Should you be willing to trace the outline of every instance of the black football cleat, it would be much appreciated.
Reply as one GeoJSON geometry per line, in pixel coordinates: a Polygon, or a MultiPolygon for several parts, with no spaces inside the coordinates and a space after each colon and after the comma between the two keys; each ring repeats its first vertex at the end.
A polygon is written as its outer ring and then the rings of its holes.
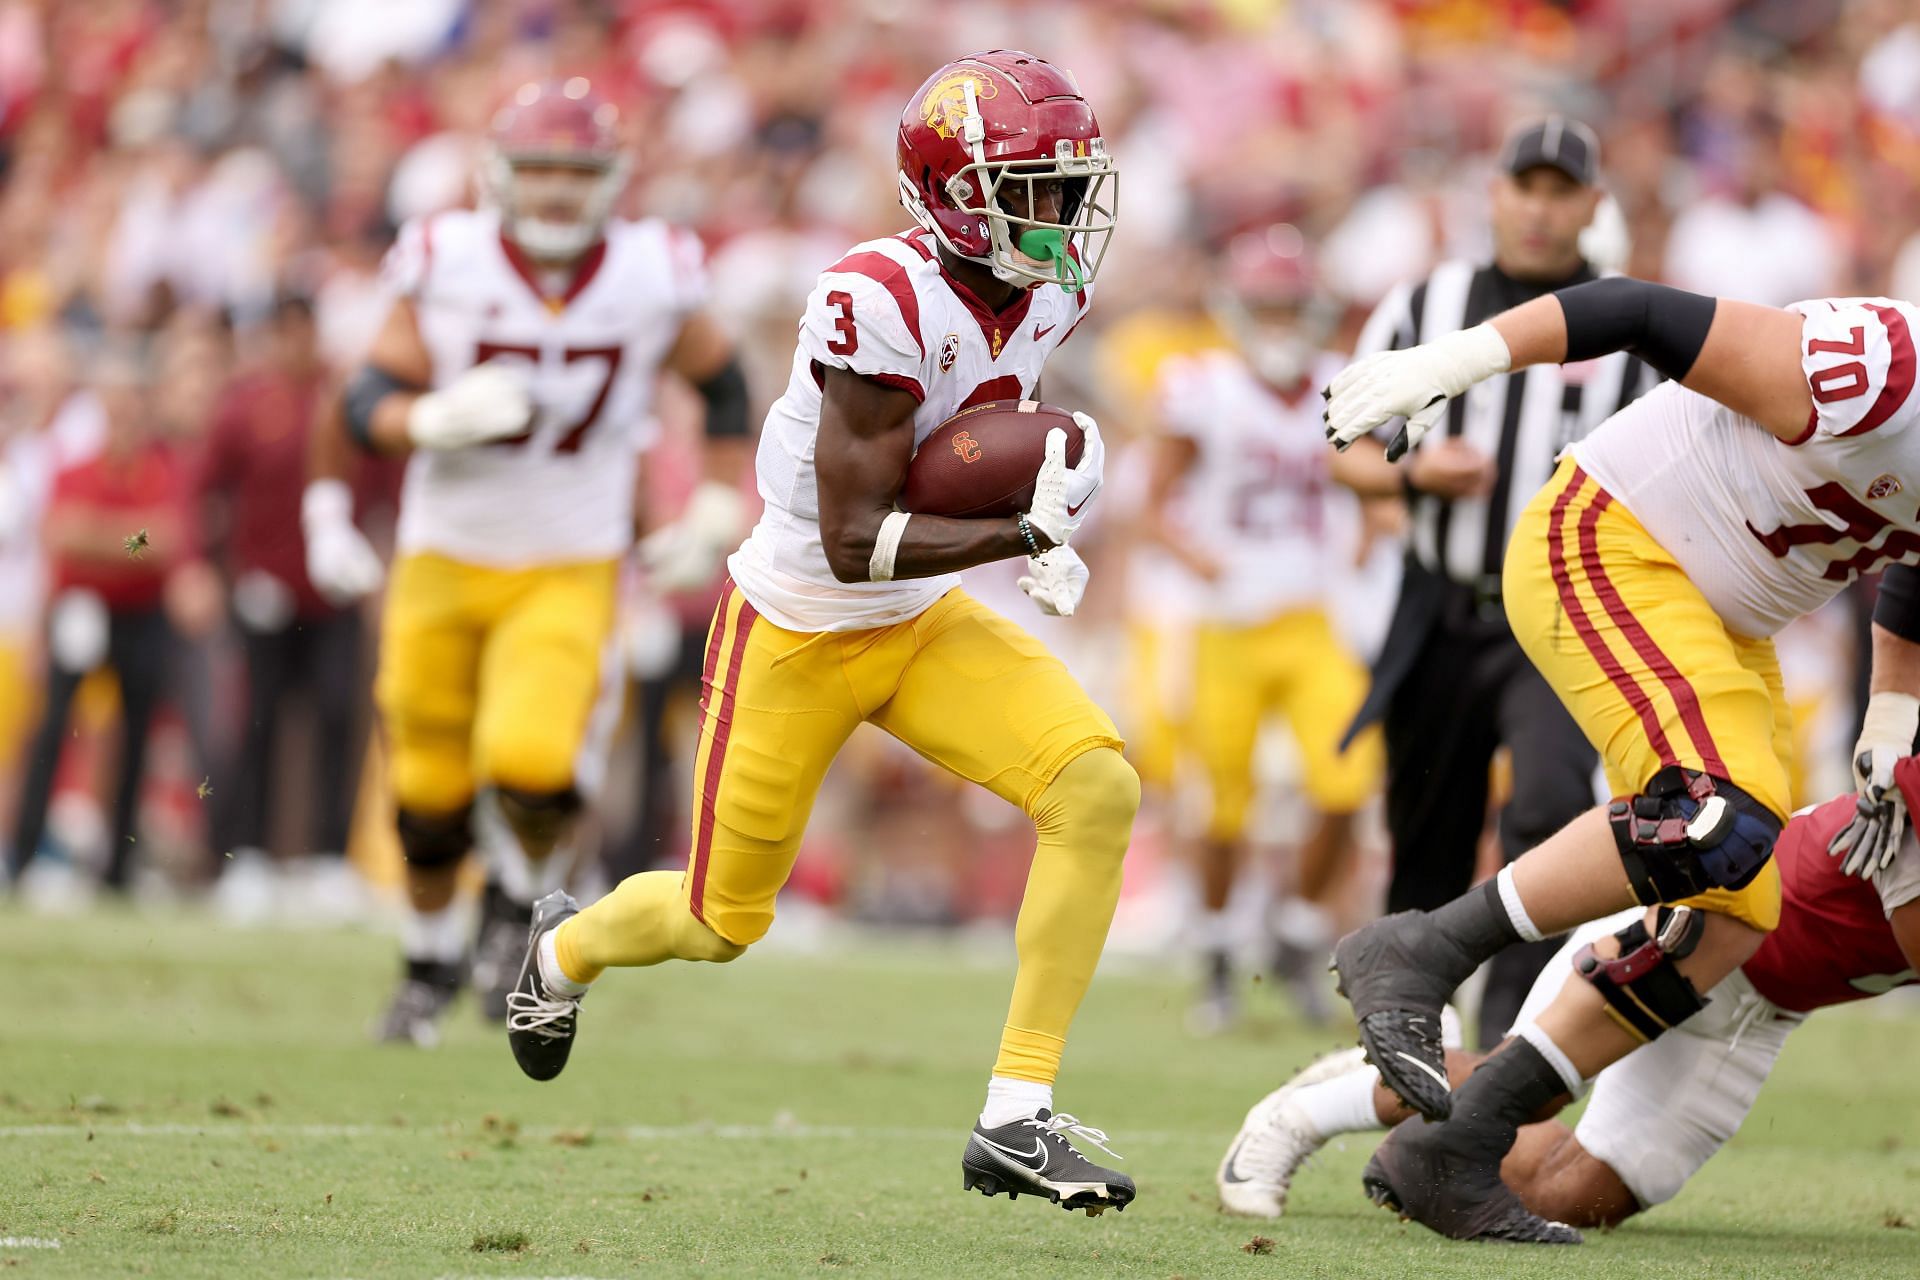
{"type": "Polygon", "coordinates": [[[526,1076],[539,1082],[556,1078],[566,1065],[577,1029],[578,1010],[582,998],[550,993],[539,973],[538,952],[541,938],[580,911],[574,898],[558,889],[534,903],[525,954],[512,990],[506,995],[508,1040],[516,1061],[526,1076]]]}
{"type": "Polygon", "coordinates": [[[1012,1200],[1025,1193],[1045,1198],[1068,1210],[1084,1210],[1090,1217],[1100,1215],[1109,1207],[1122,1211],[1135,1195],[1135,1185],[1129,1176],[1094,1164],[1073,1147],[1065,1135],[1079,1136],[1112,1155],[1102,1131],[1080,1124],[1073,1116],[1040,1109],[1034,1116],[990,1129],[976,1123],[963,1156],[963,1190],[979,1190],[988,1197],[1004,1193],[1012,1200]]]}
{"type": "Polygon", "coordinates": [[[508,1016],[508,995],[515,989],[516,971],[521,960],[532,919],[532,908],[514,901],[497,884],[489,882],[484,891],[471,970],[471,982],[479,1000],[482,1016],[492,1022],[503,1022],[508,1016]]]}
{"type": "Polygon", "coordinates": [[[1498,1176],[1503,1146],[1460,1119],[1433,1125],[1402,1124],[1388,1134],[1366,1166],[1361,1180],[1368,1196],[1375,1203],[1452,1239],[1537,1244],[1581,1244],[1584,1236],[1573,1227],[1539,1217],[1528,1210],[1498,1176]]]}
{"type": "Polygon", "coordinates": [[[1333,967],[1338,977],[1338,990],[1351,1003],[1368,1061],[1379,1070],[1383,1083],[1407,1104],[1429,1120],[1445,1120],[1451,1112],[1451,1091],[1444,1058],[1441,1011],[1457,985],[1473,972],[1459,948],[1440,933],[1426,913],[1408,910],[1379,919],[1342,938],[1335,946],[1333,967]]]}
{"type": "Polygon", "coordinates": [[[410,1044],[420,1048],[434,1048],[440,1043],[440,1021],[460,989],[464,965],[419,961],[409,961],[387,1009],[373,1031],[378,1043],[410,1044]]]}

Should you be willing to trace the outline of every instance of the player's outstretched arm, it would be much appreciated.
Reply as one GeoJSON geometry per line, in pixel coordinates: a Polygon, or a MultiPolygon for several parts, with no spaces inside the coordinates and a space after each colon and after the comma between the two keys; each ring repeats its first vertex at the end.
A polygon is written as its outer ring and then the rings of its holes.
{"type": "MultiPolygon", "coordinates": [[[[919,402],[909,393],[839,367],[826,366],[815,459],[823,546],[831,569],[841,582],[874,581],[875,551],[884,522],[893,514],[914,450],[913,418],[919,402]]],[[[915,514],[907,523],[892,557],[890,579],[933,576],[1030,553],[1016,518],[960,519],[915,514]]],[[[1034,532],[1043,551],[1052,545],[1038,529],[1034,532]]]]}
{"type": "Polygon", "coordinates": [[[1782,440],[1804,439],[1813,406],[1799,356],[1804,319],[1794,312],[1700,295],[1624,277],[1612,277],[1535,299],[1481,324],[1406,350],[1381,352],[1350,364],[1328,387],[1328,438],[1342,449],[1399,415],[1408,418],[1407,427],[1389,449],[1389,459],[1397,459],[1441,417],[1447,400],[1487,377],[1536,364],[1580,361],[1628,349],[1670,377],[1752,419],[1782,440]]]}

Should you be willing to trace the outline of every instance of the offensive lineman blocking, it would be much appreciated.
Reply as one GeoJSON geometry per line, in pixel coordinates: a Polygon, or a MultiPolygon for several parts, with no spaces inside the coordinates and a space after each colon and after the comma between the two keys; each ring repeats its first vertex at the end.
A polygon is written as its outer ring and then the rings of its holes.
{"type": "MultiPolygon", "coordinates": [[[[1787,813],[1788,711],[1769,636],[1864,572],[1920,555],[1920,520],[1903,491],[1919,448],[1912,305],[1879,298],[1816,300],[1777,310],[1616,278],[1562,290],[1432,344],[1358,361],[1329,388],[1328,438],[1342,446],[1401,414],[1409,418],[1394,455],[1441,416],[1446,399],[1493,372],[1629,348],[1675,380],[1620,412],[1572,450],[1516,528],[1505,567],[1514,633],[1604,757],[1616,800],[1574,822],[1481,887],[1434,912],[1393,915],[1343,939],[1334,956],[1371,1059],[1395,1093],[1438,1123],[1395,1132],[1367,1168],[1372,1195],[1448,1235],[1572,1243],[1578,1234],[1529,1213],[1499,1180],[1499,1164],[1525,1117],[1704,1006],[1700,994],[1750,957],[1779,919],[1779,873],[1769,856],[1787,813]],[[1556,933],[1636,902],[1661,909],[1590,950],[1553,1004],[1466,1081],[1454,1106],[1436,1034],[1440,1003],[1456,982],[1510,942],[1556,933]]],[[[1920,655],[1912,616],[1876,617],[1872,698],[1855,756],[1858,814],[1834,839],[1850,870],[1870,875],[1896,850],[1905,812],[1892,778],[1893,760],[1911,753],[1920,710],[1920,655]]]]}
{"type": "Polygon", "coordinates": [[[1052,432],[1030,512],[996,520],[910,516],[893,509],[916,444],[960,408],[987,400],[1034,397],[1044,363],[1083,316],[1113,221],[1110,161],[1092,111],[1068,74],[1026,53],[996,50],[941,67],[908,102],[897,139],[901,198],[921,229],[859,245],[820,278],[804,312],[789,387],[766,418],[756,467],[766,514],[730,562],[732,577],[712,622],[697,759],[694,843],[687,871],[638,874],[582,912],[562,893],[539,903],[509,1022],[511,1048],[526,1075],[549,1080],[565,1067],[587,986],[606,969],[681,960],[732,961],[767,932],[825,770],[863,720],[887,730],[931,760],[1022,807],[1040,834],[1015,938],[1021,964],[986,1101],[963,1158],[964,1185],[987,1193],[1036,1194],[1092,1214],[1133,1199],[1132,1180],[1084,1159],[1065,1138],[1070,1133],[1101,1144],[1105,1136],[1052,1109],[1052,1090],[1069,1024],[1096,967],[1115,906],[1139,788],[1113,724],[1038,640],[973,601],[958,585],[958,569],[1027,554],[1023,588],[1046,613],[1073,613],[1088,576],[1068,542],[1101,482],[1102,450],[1093,420],[1076,414],[1086,438],[1080,465],[1066,467],[1064,432],[1052,432]]]}

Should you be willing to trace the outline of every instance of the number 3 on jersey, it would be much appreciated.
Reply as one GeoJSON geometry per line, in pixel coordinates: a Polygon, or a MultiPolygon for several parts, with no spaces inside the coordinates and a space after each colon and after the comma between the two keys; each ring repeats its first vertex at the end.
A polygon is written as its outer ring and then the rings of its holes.
{"type": "Polygon", "coordinates": [[[834,325],[835,336],[827,345],[827,350],[834,355],[851,355],[858,351],[858,336],[853,317],[853,300],[849,292],[842,290],[833,290],[826,295],[826,302],[838,312],[834,325]]]}
{"type": "MultiPolygon", "coordinates": [[[[620,367],[625,348],[616,345],[605,347],[568,347],[561,351],[561,362],[568,367],[583,361],[600,361],[602,368],[598,386],[591,400],[576,421],[566,427],[552,449],[555,453],[571,454],[579,451],[589,431],[598,421],[620,367]]],[[[484,342],[477,343],[473,363],[477,366],[501,355],[525,359],[537,374],[540,367],[541,350],[533,346],[484,342]]],[[[495,446],[518,447],[531,444],[538,429],[531,426],[526,432],[494,442],[495,446]]]]}

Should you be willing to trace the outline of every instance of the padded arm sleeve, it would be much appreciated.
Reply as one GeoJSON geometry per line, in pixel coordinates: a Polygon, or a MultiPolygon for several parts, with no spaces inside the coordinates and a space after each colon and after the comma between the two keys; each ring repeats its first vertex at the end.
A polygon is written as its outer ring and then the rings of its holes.
{"type": "Polygon", "coordinates": [[[1565,316],[1567,336],[1566,363],[1592,359],[1621,350],[1629,351],[1676,382],[1685,378],[1703,346],[1717,306],[1715,298],[1627,277],[1610,277],[1555,292],[1565,316]]]}

